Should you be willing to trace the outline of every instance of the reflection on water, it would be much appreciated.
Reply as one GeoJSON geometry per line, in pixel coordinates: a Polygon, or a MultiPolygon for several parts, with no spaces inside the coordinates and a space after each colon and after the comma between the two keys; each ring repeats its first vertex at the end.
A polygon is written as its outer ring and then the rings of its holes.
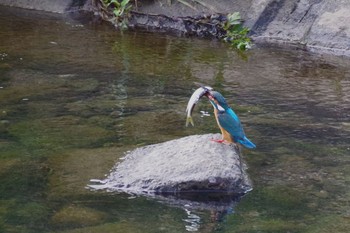
{"type": "Polygon", "coordinates": [[[266,48],[254,48],[243,58],[219,42],[132,32],[118,32],[111,27],[95,21],[84,23],[58,15],[44,14],[38,15],[32,11],[16,10],[0,7],[0,171],[0,232],[186,232],[347,232],[349,228],[350,132],[350,61],[344,58],[315,56],[305,52],[266,48]],[[185,108],[189,97],[195,88],[194,82],[207,83],[222,93],[241,118],[247,134],[258,146],[256,150],[243,150],[249,168],[248,172],[255,188],[238,203],[224,204],[224,209],[191,208],[185,203],[181,206],[142,197],[131,198],[123,193],[114,195],[86,190],[85,186],[91,178],[103,178],[124,153],[141,145],[152,144],[193,134],[213,133],[218,131],[213,117],[200,117],[200,111],[211,112],[211,106],[203,100],[195,110],[195,128],[185,128],[185,108]]]}
{"type": "Polygon", "coordinates": [[[186,209],[185,209],[187,216],[188,217],[182,220],[187,224],[185,226],[186,230],[191,232],[196,231],[198,231],[200,227],[201,219],[198,215],[191,213],[192,212],[186,209]]]}

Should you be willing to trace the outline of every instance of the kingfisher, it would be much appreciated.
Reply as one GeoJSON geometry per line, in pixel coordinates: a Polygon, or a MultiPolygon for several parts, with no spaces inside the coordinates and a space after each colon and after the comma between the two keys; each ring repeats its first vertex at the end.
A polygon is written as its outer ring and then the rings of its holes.
{"type": "Polygon", "coordinates": [[[256,148],[256,145],[249,140],[246,136],[243,129],[240,121],[238,117],[234,111],[230,108],[225,99],[218,91],[208,90],[205,95],[209,98],[210,103],[214,106],[214,114],[218,125],[221,131],[222,135],[222,140],[213,140],[220,143],[238,143],[246,147],[251,149],[256,148]]]}

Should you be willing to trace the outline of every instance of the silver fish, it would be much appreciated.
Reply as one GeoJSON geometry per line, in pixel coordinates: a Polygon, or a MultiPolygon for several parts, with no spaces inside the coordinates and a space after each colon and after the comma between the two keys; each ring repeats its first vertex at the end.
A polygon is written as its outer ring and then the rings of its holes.
{"type": "Polygon", "coordinates": [[[208,86],[203,86],[199,88],[198,88],[192,95],[188,103],[186,110],[187,115],[186,124],[186,128],[190,122],[193,127],[194,125],[194,123],[192,117],[192,113],[195,106],[198,102],[201,97],[205,95],[208,91],[212,90],[214,89],[208,86]]]}

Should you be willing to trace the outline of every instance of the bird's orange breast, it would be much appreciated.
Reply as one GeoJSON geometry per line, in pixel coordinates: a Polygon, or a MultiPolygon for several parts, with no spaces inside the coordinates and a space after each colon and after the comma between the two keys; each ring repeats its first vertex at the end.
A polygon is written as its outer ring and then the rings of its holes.
{"type": "Polygon", "coordinates": [[[234,141],[231,136],[229,132],[228,132],[223,128],[221,126],[218,120],[218,110],[216,109],[214,109],[214,112],[215,118],[219,128],[220,128],[222,136],[222,139],[228,142],[233,143],[234,143],[234,141]]]}

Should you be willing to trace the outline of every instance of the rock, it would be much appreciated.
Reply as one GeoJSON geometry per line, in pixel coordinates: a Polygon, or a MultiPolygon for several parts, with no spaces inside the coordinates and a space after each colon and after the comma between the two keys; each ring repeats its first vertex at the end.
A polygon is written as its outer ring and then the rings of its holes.
{"type": "Polygon", "coordinates": [[[124,192],[138,194],[166,194],[177,195],[183,193],[196,193],[200,192],[223,193],[230,194],[238,196],[246,193],[252,189],[251,184],[245,171],[246,166],[241,159],[235,146],[217,143],[210,140],[213,138],[220,138],[220,134],[208,134],[204,135],[195,135],[139,148],[127,153],[121,162],[116,165],[108,177],[99,184],[93,184],[89,185],[90,188],[98,190],[104,189],[109,191],[124,192]]]}
{"type": "MultiPolygon", "coordinates": [[[[129,27],[137,29],[141,29],[151,31],[162,32],[166,32],[173,33],[179,35],[193,36],[211,38],[222,38],[226,33],[220,26],[226,19],[225,15],[218,14],[206,16],[190,17],[171,17],[164,15],[158,15],[146,14],[132,11],[130,15],[128,22],[129,27]]],[[[113,22],[113,19],[110,21],[113,22]]]]}

